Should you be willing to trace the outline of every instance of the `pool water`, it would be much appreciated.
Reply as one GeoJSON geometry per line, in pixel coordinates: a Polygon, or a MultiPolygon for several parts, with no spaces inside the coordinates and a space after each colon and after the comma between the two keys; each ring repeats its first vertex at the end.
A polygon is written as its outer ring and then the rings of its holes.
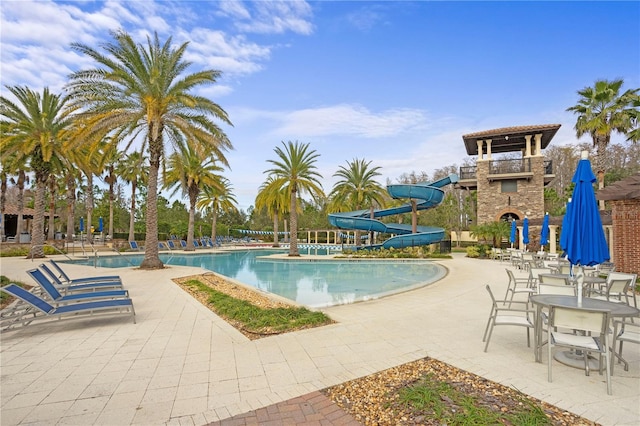
{"type": "MultiPolygon", "coordinates": [[[[375,298],[423,286],[438,280],[446,274],[446,268],[432,262],[415,260],[406,261],[372,260],[324,260],[315,258],[285,259],[264,258],[264,256],[284,252],[280,250],[250,250],[219,253],[185,254],[160,254],[160,258],[165,264],[198,267],[213,271],[259,289],[275,294],[309,307],[323,307],[356,302],[375,298]]],[[[80,262],[73,262],[112,268],[137,266],[142,262],[143,254],[102,257],[80,262]]]]}

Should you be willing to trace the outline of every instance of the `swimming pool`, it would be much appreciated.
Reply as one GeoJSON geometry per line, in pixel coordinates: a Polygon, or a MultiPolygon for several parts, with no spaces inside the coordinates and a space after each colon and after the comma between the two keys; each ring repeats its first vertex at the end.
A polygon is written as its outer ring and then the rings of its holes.
{"type": "MultiPolygon", "coordinates": [[[[160,257],[164,264],[201,267],[265,291],[276,294],[303,305],[316,308],[349,303],[371,299],[423,286],[438,280],[446,274],[446,268],[429,261],[411,260],[337,260],[302,257],[298,259],[277,259],[264,257],[272,254],[285,253],[281,250],[250,250],[212,253],[186,254],[161,253],[160,257]]],[[[115,268],[141,264],[143,254],[137,255],[108,256],[72,263],[78,263],[115,268]]]]}

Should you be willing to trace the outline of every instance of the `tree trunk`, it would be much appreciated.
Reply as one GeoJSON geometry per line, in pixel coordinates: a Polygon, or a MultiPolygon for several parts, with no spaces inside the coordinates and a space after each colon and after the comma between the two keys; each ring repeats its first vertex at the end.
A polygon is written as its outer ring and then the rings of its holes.
{"type": "Polygon", "coordinates": [[[298,257],[300,256],[297,243],[297,191],[295,188],[291,190],[290,203],[290,245],[289,256],[298,257]]]}
{"type": "Polygon", "coordinates": [[[92,217],[94,201],[93,192],[93,173],[90,171],[87,175],[87,188],[86,207],[85,205],[87,216],[86,230],[87,232],[87,242],[92,245],[93,243],[93,234],[92,217]]]}
{"type": "Polygon", "coordinates": [[[279,247],[278,225],[278,215],[277,211],[275,211],[273,217],[273,226],[274,238],[273,247],[279,247]]]}
{"type": "Polygon", "coordinates": [[[135,220],[136,202],[136,198],[137,180],[134,179],[131,183],[132,189],[131,202],[130,209],[129,232],[129,241],[135,241],[135,220]]]}
{"type": "Polygon", "coordinates": [[[52,173],[49,177],[49,193],[50,197],[49,204],[49,209],[48,232],[48,239],[53,241],[55,233],[55,208],[56,186],[56,178],[52,173]]]}
{"type": "Polygon", "coordinates": [[[25,170],[20,170],[18,174],[17,187],[18,187],[17,206],[18,211],[17,220],[16,236],[16,241],[19,241],[20,235],[23,231],[24,227],[24,219],[23,215],[24,211],[24,191],[26,176],[25,170]]]}
{"type": "Polygon", "coordinates": [[[195,215],[195,206],[197,199],[197,193],[193,193],[190,189],[189,200],[189,218],[188,222],[187,245],[184,251],[195,251],[194,239],[195,215]]]}
{"type": "Polygon", "coordinates": [[[156,137],[153,140],[154,132],[153,126],[150,126],[149,133],[149,140],[150,162],[147,200],[146,223],[145,256],[140,266],[141,269],[160,269],[165,267],[159,257],[158,238],[158,212],[157,208],[158,188],[158,179],[160,163],[163,146],[161,136],[162,132],[161,128],[157,129],[156,137]]]}
{"type": "Polygon", "coordinates": [[[215,244],[217,236],[217,209],[213,207],[212,212],[212,217],[213,215],[212,222],[212,226],[211,239],[214,244],[215,244]]]}
{"type": "Polygon", "coordinates": [[[73,243],[74,226],[75,218],[75,202],[76,198],[75,191],[75,179],[72,173],[69,171],[66,177],[67,185],[66,199],[67,203],[67,209],[66,240],[68,244],[73,243]]]}
{"type": "Polygon", "coordinates": [[[412,199],[411,198],[412,216],[412,233],[417,233],[417,204],[416,200],[412,199]]]}
{"type": "Polygon", "coordinates": [[[43,244],[44,246],[44,227],[45,205],[45,194],[47,182],[47,176],[39,172],[36,176],[35,210],[32,225],[32,230],[31,250],[28,258],[45,258],[43,244]]]}

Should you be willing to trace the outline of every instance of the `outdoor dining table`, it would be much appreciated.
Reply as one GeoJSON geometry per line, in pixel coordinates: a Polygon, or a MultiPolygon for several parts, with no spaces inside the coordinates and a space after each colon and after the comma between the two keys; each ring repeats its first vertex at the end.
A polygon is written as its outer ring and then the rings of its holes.
{"type": "MultiPolygon", "coordinates": [[[[607,282],[606,278],[595,276],[585,275],[583,282],[586,288],[590,288],[594,286],[598,286],[607,282]]],[[[569,283],[575,284],[577,278],[568,274],[540,274],[540,276],[559,277],[568,279],[569,283]]]]}
{"type": "MultiPolygon", "coordinates": [[[[554,295],[542,295],[532,295],[530,298],[531,303],[536,306],[536,313],[534,329],[534,340],[535,362],[542,362],[541,350],[542,334],[542,319],[541,312],[543,307],[556,306],[592,310],[590,309],[607,310],[612,318],[621,317],[634,317],[640,315],[640,310],[627,304],[589,298],[582,298],[582,305],[578,306],[578,296],[554,295]]],[[[564,364],[577,368],[584,368],[584,361],[582,357],[577,358],[569,356],[564,352],[557,352],[554,357],[558,361],[564,364]]],[[[597,364],[592,369],[598,369],[597,364]]]]}

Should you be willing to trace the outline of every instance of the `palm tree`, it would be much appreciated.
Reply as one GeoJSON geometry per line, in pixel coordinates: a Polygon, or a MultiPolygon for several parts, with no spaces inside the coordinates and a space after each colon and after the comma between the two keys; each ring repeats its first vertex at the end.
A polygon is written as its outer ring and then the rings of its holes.
{"type": "Polygon", "coordinates": [[[237,211],[237,202],[233,193],[231,184],[228,179],[221,176],[219,185],[203,185],[199,198],[196,204],[196,208],[203,210],[210,210],[212,217],[212,223],[211,240],[215,242],[216,238],[217,218],[220,211],[229,213],[237,211]]]}
{"type": "Polygon", "coordinates": [[[46,87],[41,94],[26,87],[13,86],[7,88],[17,100],[17,104],[4,97],[0,97],[0,129],[3,136],[0,145],[0,151],[15,155],[18,161],[27,158],[35,175],[36,193],[32,243],[30,257],[44,258],[44,229],[45,195],[49,176],[53,170],[62,168],[62,166],[57,167],[54,163],[62,163],[62,159],[68,149],[66,145],[65,132],[71,124],[71,110],[66,108],[67,99],[52,93],[46,87]]]}
{"type": "Polygon", "coordinates": [[[279,160],[266,160],[275,167],[264,172],[274,175],[274,186],[287,194],[290,201],[289,211],[290,215],[290,245],[289,256],[300,256],[297,244],[297,205],[298,197],[307,192],[315,199],[324,197],[322,186],[318,179],[322,177],[316,170],[315,162],[319,154],[314,150],[309,151],[309,144],[290,141],[286,143],[282,142],[284,149],[276,146],[275,151],[279,160]]]}
{"type": "MultiPolygon", "coordinates": [[[[366,207],[370,208],[370,217],[374,218],[374,206],[383,206],[385,198],[385,190],[374,178],[381,175],[378,171],[380,167],[370,167],[371,162],[356,158],[347,162],[347,166],[340,166],[338,170],[333,176],[341,179],[335,183],[330,196],[330,209],[333,211],[341,211],[360,210],[366,207]]],[[[359,230],[356,233],[356,245],[360,245],[360,239],[359,230]]],[[[373,242],[372,235],[370,241],[373,242]]]]}
{"type": "Polygon", "coordinates": [[[135,241],[135,226],[136,198],[136,192],[139,184],[146,184],[146,178],[148,175],[148,166],[146,163],[147,158],[139,152],[132,152],[127,155],[118,164],[117,172],[122,179],[127,183],[131,185],[131,198],[130,209],[129,232],[129,241],[135,241]]]}
{"type": "Polygon", "coordinates": [[[273,175],[270,175],[261,186],[255,201],[255,206],[259,211],[266,207],[267,212],[273,219],[273,226],[274,238],[273,247],[279,247],[279,241],[278,222],[279,214],[283,214],[287,212],[287,205],[289,201],[286,193],[281,190],[276,179],[273,175]]]}
{"type": "Polygon", "coordinates": [[[138,135],[144,136],[145,140],[141,149],[148,152],[149,164],[146,224],[145,256],[139,268],[154,269],[164,267],[158,255],[158,218],[157,213],[158,179],[161,163],[165,157],[165,143],[169,141],[182,150],[187,141],[203,151],[210,153],[227,166],[221,151],[232,147],[226,135],[214,121],[214,118],[231,125],[226,112],[218,105],[205,97],[194,95],[192,91],[204,85],[214,84],[221,73],[215,70],[205,70],[189,74],[185,73],[190,64],[184,58],[188,42],[173,49],[171,37],[162,45],[157,35],[148,38],[146,46],[135,43],[130,35],[122,31],[112,33],[115,41],[104,46],[107,56],[88,46],[77,42],[71,47],[91,58],[102,67],[73,73],[68,86],[74,105],[83,108],[87,123],[84,136],[90,140],[98,140],[109,134],[111,144],[117,144],[129,137],[125,152],[138,135]]]}
{"type": "MultiPolygon", "coordinates": [[[[578,139],[587,133],[592,137],[593,145],[596,149],[596,166],[599,184],[599,188],[604,188],[604,179],[606,159],[606,149],[610,142],[612,133],[616,132],[624,134],[632,129],[633,124],[632,111],[638,109],[631,104],[636,97],[640,89],[628,90],[621,95],[620,91],[623,84],[623,79],[611,80],[596,80],[594,87],[587,87],[577,92],[580,98],[577,105],[567,108],[567,111],[571,111],[578,115],[575,128],[578,139]]],[[[601,209],[604,209],[604,201],[601,200],[601,209]]]]}
{"type": "Polygon", "coordinates": [[[196,250],[193,244],[194,234],[196,202],[202,186],[216,187],[218,191],[222,191],[222,185],[218,173],[223,169],[216,165],[215,159],[203,152],[196,149],[188,144],[187,147],[180,152],[176,152],[171,155],[167,161],[168,165],[167,169],[164,175],[164,183],[167,188],[175,187],[172,195],[176,193],[178,189],[181,189],[184,195],[188,196],[189,202],[189,218],[187,238],[187,251],[196,250]]]}

